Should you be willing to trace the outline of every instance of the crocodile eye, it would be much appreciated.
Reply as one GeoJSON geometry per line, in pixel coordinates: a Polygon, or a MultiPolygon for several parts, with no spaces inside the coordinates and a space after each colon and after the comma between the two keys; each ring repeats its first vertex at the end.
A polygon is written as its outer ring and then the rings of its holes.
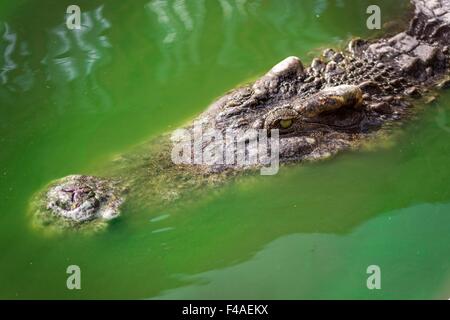
{"type": "Polygon", "coordinates": [[[287,129],[292,126],[293,122],[293,119],[283,119],[279,121],[280,127],[284,129],[287,129]]]}
{"type": "Polygon", "coordinates": [[[290,107],[282,107],[273,110],[268,113],[265,120],[264,127],[267,129],[279,129],[281,133],[288,133],[292,127],[295,121],[298,117],[298,113],[290,107]]]}

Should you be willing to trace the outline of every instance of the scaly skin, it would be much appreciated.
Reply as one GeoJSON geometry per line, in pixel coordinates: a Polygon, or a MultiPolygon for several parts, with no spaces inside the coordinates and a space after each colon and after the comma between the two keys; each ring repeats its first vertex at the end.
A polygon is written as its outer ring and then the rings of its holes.
{"type": "MultiPolygon", "coordinates": [[[[279,161],[285,163],[324,159],[342,150],[356,147],[390,124],[408,117],[413,99],[426,96],[433,87],[443,88],[449,85],[450,0],[411,0],[414,7],[414,15],[407,30],[392,37],[369,41],[353,39],[343,53],[328,49],[306,69],[299,58],[290,56],[275,66],[265,75],[253,83],[233,90],[215,102],[191,124],[184,129],[193,130],[195,124],[202,124],[204,129],[215,129],[221,132],[254,128],[264,130],[279,129],[279,161]]],[[[124,200],[126,190],[148,206],[161,205],[179,198],[188,191],[199,190],[205,186],[224,181],[230,176],[235,176],[246,169],[235,165],[220,164],[212,166],[200,165],[176,165],[170,159],[170,142],[166,134],[132,153],[115,160],[106,175],[113,178],[70,176],[54,182],[44,191],[38,194],[32,204],[32,211],[40,225],[52,225],[58,227],[76,227],[97,224],[118,215],[120,206],[124,200]]],[[[211,142],[205,142],[202,147],[211,147],[211,142]]]]}

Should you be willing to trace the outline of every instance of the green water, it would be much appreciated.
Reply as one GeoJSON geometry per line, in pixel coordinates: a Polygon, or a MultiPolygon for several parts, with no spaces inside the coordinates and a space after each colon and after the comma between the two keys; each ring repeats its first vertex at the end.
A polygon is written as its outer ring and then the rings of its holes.
{"type": "Polygon", "coordinates": [[[215,98],[236,85],[263,73],[275,63],[289,55],[298,55],[308,62],[318,49],[329,45],[339,46],[352,35],[372,36],[365,23],[367,6],[376,3],[380,5],[384,22],[403,16],[404,6],[395,1],[287,1],[128,1],[77,1],[83,13],[84,32],[76,34],[64,27],[64,12],[71,1],[12,1],[0,4],[0,200],[0,298],[246,298],[253,299],[354,298],[383,299],[450,298],[450,165],[450,94],[446,93],[433,105],[427,106],[418,119],[409,123],[389,148],[344,154],[320,164],[282,168],[277,176],[255,176],[176,207],[168,206],[162,210],[140,210],[127,205],[121,217],[113,221],[106,231],[93,235],[47,236],[31,228],[27,208],[31,196],[51,180],[73,173],[93,174],[106,162],[140,142],[181,125],[198,114],[215,98]],[[66,267],[73,264],[81,267],[81,290],[67,290],[66,285],[66,267]],[[368,265],[378,265],[381,269],[381,290],[367,290],[368,265]]]}

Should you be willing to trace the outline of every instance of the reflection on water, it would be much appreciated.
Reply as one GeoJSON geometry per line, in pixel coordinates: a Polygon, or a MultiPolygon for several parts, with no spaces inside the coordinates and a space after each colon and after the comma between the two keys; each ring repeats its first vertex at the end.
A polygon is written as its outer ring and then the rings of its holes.
{"type": "Polygon", "coordinates": [[[158,65],[157,78],[161,81],[166,81],[174,73],[181,73],[189,62],[200,63],[200,38],[203,31],[206,11],[205,0],[192,1],[180,0],[174,0],[173,2],[160,0],[153,0],[145,5],[147,14],[152,18],[156,18],[157,25],[149,29],[152,38],[156,40],[155,45],[159,48],[162,58],[162,62],[158,65]]]}
{"type": "Polygon", "coordinates": [[[109,62],[110,58],[108,51],[111,46],[107,36],[104,34],[111,26],[110,22],[103,16],[103,5],[94,10],[86,12],[82,12],[81,21],[81,29],[77,30],[69,30],[64,22],[52,29],[48,33],[47,50],[47,54],[42,61],[46,68],[47,79],[51,84],[57,88],[53,96],[55,102],[62,112],[71,101],[78,99],[89,99],[91,103],[88,101],[83,101],[82,105],[94,105],[97,107],[105,108],[109,107],[111,103],[107,93],[98,84],[95,70],[109,62]],[[71,86],[66,85],[71,81],[71,86]]]}
{"type": "Polygon", "coordinates": [[[106,65],[110,60],[109,52],[111,45],[105,33],[111,26],[110,22],[103,16],[103,5],[94,10],[83,12],[81,18],[82,26],[81,30],[68,30],[64,18],[59,25],[49,30],[45,38],[46,54],[40,61],[44,67],[32,64],[37,58],[31,59],[33,53],[29,50],[28,43],[20,40],[20,34],[16,33],[11,25],[7,23],[2,24],[0,30],[2,34],[0,45],[2,56],[0,60],[0,97],[5,103],[13,104],[16,98],[13,94],[31,90],[35,84],[38,73],[42,73],[47,83],[47,88],[56,87],[52,94],[53,101],[60,112],[66,111],[69,104],[84,105],[106,108],[110,106],[111,102],[107,93],[98,83],[95,71],[101,66],[106,65]]]}
{"type": "MultiPolygon", "coordinates": [[[[201,63],[203,59],[213,60],[218,65],[226,67],[238,67],[246,64],[248,60],[262,59],[269,52],[287,52],[286,48],[294,48],[302,45],[302,41],[308,41],[313,40],[318,42],[334,29],[344,27],[325,23],[319,26],[321,30],[310,30],[308,26],[317,25],[312,21],[321,17],[325,20],[337,10],[347,12],[356,8],[349,8],[349,4],[341,0],[335,1],[323,0],[302,4],[289,0],[280,0],[275,7],[273,3],[260,0],[218,0],[214,7],[203,0],[196,1],[176,0],[151,0],[145,6],[150,25],[146,31],[153,44],[157,46],[161,56],[161,62],[157,68],[157,80],[164,81],[172,74],[179,74],[187,69],[189,65],[201,63]],[[266,37],[262,40],[253,38],[247,31],[249,21],[258,21],[261,27],[260,34],[270,33],[277,38],[266,37]],[[216,37],[212,39],[201,39],[208,29],[213,27],[216,31],[216,37]],[[206,47],[217,48],[217,50],[209,50],[207,57],[203,52],[206,47]],[[298,29],[299,20],[305,25],[304,29],[298,29]],[[212,23],[206,24],[211,19],[217,19],[212,23]],[[261,45],[254,42],[256,41],[265,42],[261,45]],[[241,60],[236,60],[235,56],[241,56],[241,60]],[[272,46],[276,40],[278,46],[272,46]],[[261,47],[260,51],[254,48],[261,47]]],[[[299,53],[292,50],[291,54],[295,55],[299,53]]]]}
{"type": "Polygon", "coordinates": [[[29,64],[28,58],[30,55],[27,42],[23,41],[18,41],[18,35],[6,21],[0,30],[2,34],[0,45],[0,51],[3,53],[0,59],[0,78],[1,86],[0,90],[5,94],[5,89],[11,92],[21,92],[28,91],[32,86],[34,82],[34,76],[29,64]]]}
{"type": "MultiPolygon", "coordinates": [[[[219,54],[218,60],[217,62],[222,65],[229,65],[234,63],[229,59],[230,53],[234,50],[239,50],[236,39],[240,32],[242,20],[246,18],[247,14],[246,5],[246,1],[241,1],[219,0],[222,10],[224,19],[223,24],[223,28],[224,38],[222,47],[219,54]]],[[[254,10],[259,3],[259,2],[255,1],[253,5],[254,10]]]]}
{"type": "MultiPolygon", "coordinates": [[[[202,51],[201,38],[205,31],[205,20],[207,20],[207,5],[205,0],[192,1],[180,0],[167,1],[159,0],[152,0],[145,6],[151,22],[156,21],[157,25],[152,25],[149,30],[162,55],[162,62],[159,66],[158,79],[164,81],[173,73],[178,74],[184,70],[189,63],[197,64],[201,63],[202,51]]],[[[219,5],[221,9],[222,27],[215,40],[220,39],[221,47],[216,57],[216,63],[220,65],[231,65],[235,61],[230,61],[233,50],[241,50],[236,39],[242,31],[243,25],[249,11],[255,12],[261,1],[233,0],[219,0],[219,5]]],[[[215,16],[218,12],[212,12],[210,16],[215,16]]]]}
{"type": "Polygon", "coordinates": [[[188,12],[185,0],[175,0],[173,6],[174,12],[176,13],[180,20],[183,24],[186,30],[191,31],[193,30],[193,22],[189,12],[188,12]]]}
{"type": "Polygon", "coordinates": [[[82,25],[80,30],[69,30],[64,22],[60,25],[49,31],[47,45],[48,53],[42,62],[48,67],[48,79],[56,83],[71,81],[79,77],[85,77],[91,75],[93,70],[102,63],[104,64],[104,59],[108,58],[107,50],[111,45],[108,40],[107,36],[103,34],[106,30],[110,28],[110,23],[102,15],[103,5],[94,11],[82,13],[82,25]]]}
{"type": "Polygon", "coordinates": [[[7,80],[7,75],[10,71],[15,69],[17,65],[14,62],[11,56],[15,50],[16,46],[17,35],[11,32],[9,25],[6,23],[4,24],[5,30],[2,39],[5,43],[3,52],[3,56],[4,60],[0,75],[2,82],[2,84],[6,84],[7,80]]]}

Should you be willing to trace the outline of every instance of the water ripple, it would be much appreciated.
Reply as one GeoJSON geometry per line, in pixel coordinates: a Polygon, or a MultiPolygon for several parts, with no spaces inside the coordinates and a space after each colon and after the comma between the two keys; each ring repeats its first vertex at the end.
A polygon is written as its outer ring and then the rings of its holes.
{"type": "Polygon", "coordinates": [[[103,15],[103,5],[93,10],[82,13],[81,20],[82,24],[79,30],[69,30],[64,22],[48,31],[47,49],[47,53],[41,62],[45,67],[45,72],[48,80],[52,85],[58,89],[54,94],[53,98],[60,109],[65,110],[65,106],[71,101],[75,101],[80,96],[75,93],[83,92],[84,96],[88,96],[92,100],[87,100],[81,103],[90,105],[94,104],[104,109],[109,108],[111,104],[111,100],[108,94],[98,83],[95,71],[100,67],[106,65],[111,59],[110,49],[112,46],[106,33],[111,28],[111,24],[103,15]],[[68,87],[69,82],[72,88],[68,87]]]}

